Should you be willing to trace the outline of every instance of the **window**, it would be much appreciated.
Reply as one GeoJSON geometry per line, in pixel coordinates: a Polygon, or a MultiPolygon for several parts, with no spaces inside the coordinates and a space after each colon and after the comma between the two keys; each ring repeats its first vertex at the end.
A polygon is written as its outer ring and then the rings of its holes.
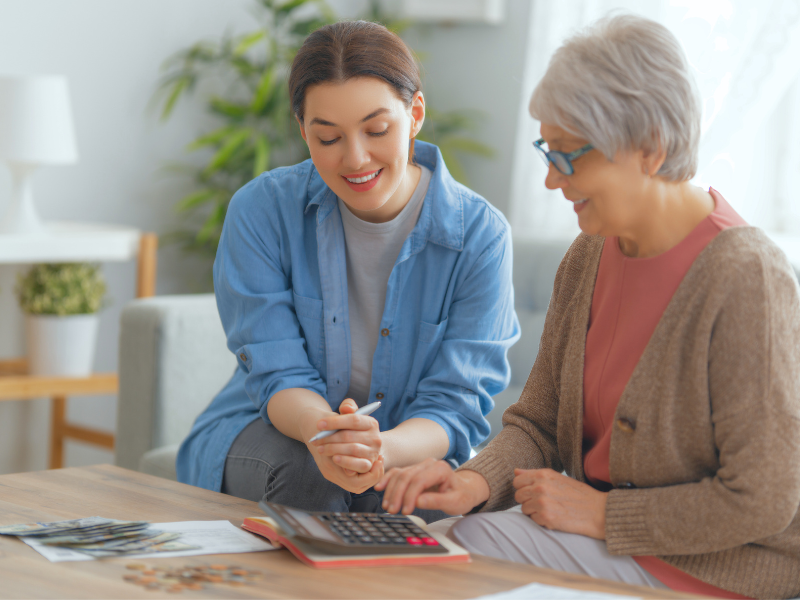
{"type": "Polygon", "coordinates": [[[654,0],[648,3],[605,0],[588,0],[559,3],[536,2],[531,15],[524,87],[526,97],[521,99],[512,188],[510,219],[517,235],[543,237],[573,237],[579,232],[572,209],[559,193],[544,189],[545,168],[533,154],[531,141],[538,138],[539,123],[532,120],[527,111],[529,95],[546,69],[551,53],[572,33],[616,8],[636,13],[663,23],[678,37],[693,68],[703,102],[703,116],[699,171],[694,181],[699,186],[717,188],[749,223],[771,231],[800,237],[800,60],[800,0],[654,0]]]}

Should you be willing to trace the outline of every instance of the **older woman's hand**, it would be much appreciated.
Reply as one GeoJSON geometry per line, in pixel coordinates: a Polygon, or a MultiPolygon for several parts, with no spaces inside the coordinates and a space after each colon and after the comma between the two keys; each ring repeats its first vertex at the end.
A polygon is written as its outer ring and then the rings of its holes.
{"type": "Polygon", "coordinates": [[[538,524],[548,529],[579,534],[601,540],[605,540],[605,512],[607,493],[601,492],[584,483],[549,469],[535,469],[531,470],[515,469],[513,485],[516,490],[515,500],[522,505],[522,511],[538,524]]]}
{"type": "Polygon", "coordinates": [[[415,465],[404,468],[392,468],[374,488],[378,491],[384,490],[383,508],[390,513],[412,514],[415,507],[432,510],[440,510],[452,515],[457,515],[469,512],[472,508],[488,499],[489,495],[489,488],[485,479],[476,472],[468,471],[454,472],[446,461],[429,458],[415,465]]]}

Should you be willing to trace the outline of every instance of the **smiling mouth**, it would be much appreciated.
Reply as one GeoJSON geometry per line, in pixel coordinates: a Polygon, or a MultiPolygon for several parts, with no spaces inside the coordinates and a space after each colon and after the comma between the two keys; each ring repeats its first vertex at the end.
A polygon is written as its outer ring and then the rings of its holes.
{"type": "Polygon", "coordinates": [[[586,198],[584,199],[571,201],[576,205],[578,205],[585,204],[588,200],[588,198],[586,198]]]}
{"type": "Polygon", "coordinates": [[[366,174],[358,174],[347,176],[342,176],[349,182],[355,184],[362,184],[372,180],[379,175],[382,169],[377,170],[366,174]]]}

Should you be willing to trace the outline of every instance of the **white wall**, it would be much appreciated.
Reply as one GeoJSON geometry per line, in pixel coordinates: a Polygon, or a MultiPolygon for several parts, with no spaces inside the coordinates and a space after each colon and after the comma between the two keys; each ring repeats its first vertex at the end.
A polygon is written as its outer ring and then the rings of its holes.
{"type": "MultiPolygon", "coordinates": [[[[251,1],[237,0],[0,0],[0,74],[66,74],[70,83],[81,162],[74,166],[42,168],[34,180],[34,198],[42,218],[121,223],[163,234],[176,228],[173,203],[190,189],[187,182],[166,176],[160,171],[165,161],[183,158],[183,147],[207,125],[207,119],[197,106],[185,105],[168,124],[161,124],[147,106],[159,74],[159,66],[166,57],[203,37],[217,37],[227,26],[235,30],[252,27],[251,1]]],[[[0,472],[46,469],[49,425],[48,401],[0,403],[0,472]]],[[[99,371],[116,370],[119,310],[133,296],[135,269],[131,263],[105,266],[113,305],[103,313],[96,366],[99,371]]],[[[15,268],[0,266],[0,357],[18,356],[23,352],[22,317],[12,296],[15,268]]],[[[160,253],[158,293],[191,292],[200,276],[196,265],[172,248],[160,253]]],[[[69,418],[102,429],[114,429],[116,418],[115,397],[98,397],[71,400],[69,418]]],[[[65,457],[68,466],[112,461],[111,453],[83,445],[69,443],[65,457]]],[[[0,165],[0,211],[4,211],[11,188],[8,170],[0,165]]]]}
{"type": "MultiPolygon", "coordinates": [[[[76,166],[43,168],[36,176],[34,187],[36,205],[43,218],[120,223],[163,234],[174,230],[177,224],[173,203],[190,189],[190,183],[163,174],[164,162],[185,159],[184,146],[211,123],[198,102],[182,104],[171,121],[163,125],[147,107],[159,74],[159,66],[166,57],[202,38],[217,38],[226,28],[236,33],[253,29],[251,0],[0,0],[0,74],[66,73],[70,81],[81,159],[76,166]]],[[[425,89],[429,102],[439,110],[473,108],[486,113],[476,135],[498,151],[496,160],[465,159],[472,187],[504,211],[508,210],[515,123],[520,98],[526,30],[531,1],[508,0],[507,17],[503,25],[461,25],[422,28],[406,36],[412,47],[425,57],[425,89]]],[[[46,468],[50,410],[47,401],[0,403],[0,473],[46,468]]],[[[96,370],[116,371],[118,326],[120,308],[134,296],[134,265],[105,265],[113,305],[102,314],[96,370]]],[[[23,354],[22,316],[12,296],[15,268],[0,266],[0,359],[23,354]]],[[[183,293],[199,289],[201,265],[174,249],[160,251],[158,294],[183,293]]],[[[83,424],[109,430],[115,427],[116,414],[114,397],[72,399],[68,418],[83,424]]],[[[68,467],[114,460],[111,453],[70,442],[65,456],[68,467]]],[[[0,213],[6,208],[10,189],[9,171],[0,165],[0,213]]],[[[363,0],[334,0],[333,5],[347,17],[355,14],[363,0]]]]}
{"type": "Polygon", "coordinates": [[[519,105],[532,90],[522,90],[527,36],[533,0],[507,0],[505,21],[499,25],[465,24],[414,30],[404,37],[412,48],[423,56],[424,87],[429,103],[438,110],[473,109],[484,113],[475,135],[482,141],[495,149],[496,155],[493,159],[469,156],[463,159],[471,187],[509,216],[513,157],[519,105]]]}

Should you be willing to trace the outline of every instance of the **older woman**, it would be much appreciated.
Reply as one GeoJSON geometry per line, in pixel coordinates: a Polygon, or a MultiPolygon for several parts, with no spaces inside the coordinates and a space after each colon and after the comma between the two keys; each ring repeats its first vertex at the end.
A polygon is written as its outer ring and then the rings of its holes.
{"type": "Polygon", "coordinates": [[[430,459],[413,467],[391,470],[380,483],[387,511],[409,513],[413,507],[475,514],[459,521],[450,534],[472,552],[625,582],[725,597],[788,597],[800,594],[800,310],[797,281],[784,255],[760,230],[747,225],[716,190],[702,190],[688,183],[696,169],[700,122],[699,103],[686,60],[676,39],[662,26],[639,17],[621,16],[602,20],[558,49],[531,99],[530,113],[542,122],[541,139],[534,144],[550,166],[545,184],[572,202],[583,232],[568,250],[557,275],[538,356],[520,400],[503,414],[504,428],[486,449],[454,472],[443,462],[430,459]],[[519,503],[522,512],[497,512],[519,503]]]}

